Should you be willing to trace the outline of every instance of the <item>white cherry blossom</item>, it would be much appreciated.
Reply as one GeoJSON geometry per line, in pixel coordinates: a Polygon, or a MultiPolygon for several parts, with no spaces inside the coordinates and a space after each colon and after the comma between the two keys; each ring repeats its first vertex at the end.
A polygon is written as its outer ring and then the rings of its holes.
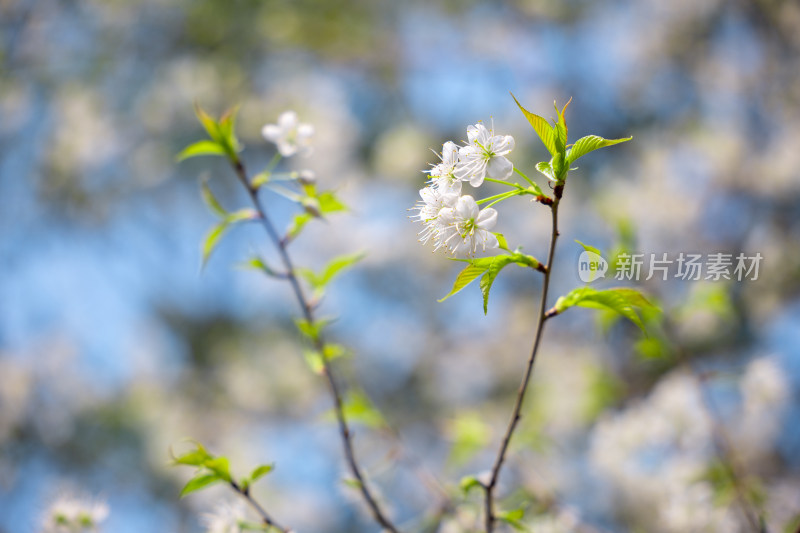
{"type": "Polygon", "coordinates": [[[462,181],[469,181],[474,188],[482,184],[487,174],[491,178],[503,180],[507,179],[513,173],[513,164],[505,157],[514,147],[515,142],[511,135],[494,135],[493,129],[489,130],[481,123],[467,127],[468,144],[459,149],[458,162],[454,171],[455,177],[462,181]]]}
{"type": "Polygon", "coordinates": [[[433,183],[437,186],[448,186],[453,190],[460,194],[461,188],[461,182],[455,175],[455,170],[458,163],[459,148],[453,141],[447,141],[443,146],[440,156],[441,162],[433,167],[429,172],[433,183]]]}
{"type": "Polygon", "coordinates": [[[276,124],[267,124],[262,129],[262,136],[268,141],[274,143],[277,147],[280,154],[285,157],[289,157],[297,153],[301,155],[309,155],[311,151],[311,139],[314,133],[314,128],[311,124],[300,123],[297,114],[293,111],[285,111],[279,117],[276,124]]]}
{"type": "Polygon", "coordinates": [[[441,227],[441,223],[439,219],[439,215],[442,209],[454,206],[458,200],[459,194],[457,190],[445,182],[428,186],[419,191],[421,199],[415,207],[417,214],[412,216],[412,218],[423,223],[425,227],[420,233],[420,242],[425,243],[432,239],[436,239],[441,227]]]}
{"type": "Polygon", "coordinates": [[[466,195],[460,197],[453,207],[445,207],[438,213],[438,222],[437,247],[446,246],[455,257],[465,257],[473,255],[479,247],[483,250],[497,248],[499,244],[494,234],[490,231],[496,223],[497,213],[495,209],[491,208],[480,210],[472,196],[466,195]]]}

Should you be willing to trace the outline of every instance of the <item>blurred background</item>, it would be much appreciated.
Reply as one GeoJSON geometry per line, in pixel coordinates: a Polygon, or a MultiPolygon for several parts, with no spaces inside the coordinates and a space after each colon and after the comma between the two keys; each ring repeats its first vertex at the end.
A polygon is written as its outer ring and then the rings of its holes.
{"type": "MultiPolygon", "coordinates": [[[[745,513],[763,515],[770,531],[783,532],[800,514],[800,4],[792,0],[568,1],[210,0],[0,0],[0,476],[0,532],[40,532],[48,507],[59,495],[79,493],[106,500],[110,509],[104,532],[202,532],[204,515],[232,496],[222,486],[178,500],[178,492],[192,472],[169,466],[169,447],[181,448],[189,436],[230,457],[235,472],[273,461],[277,470],[258,484],[256,494],[275,517],[299,531],[376,532],[347,476],[323,381],[307,368],[291,320],[298,312],[287,286],[234,266],[254,252],[273,253],[256,227],[232,231],[201,273],[199,244],[214,220],[200,201],[197,181],[204,173],[227,208],[247,205],[223,160],[200,158],[176,165],[175,153],[204,135],[192,112],[195,101],[215,113],[241,103],[239,130],[245,162],[255,173],[275,152],[260,136],[260,128],[288,108],[316,127],[314,154],[297,164],[315,170],[321,186],[336,189],[352,211],[313,225],[291,246],[299,264],[318,268],[334,255],[365,250],[368,258],[333,284],[321,312],[338,316],[330,334],[354,353],[337,366],[348,383],[359,385],[397,432],[358,424],[355,439],[363,462],[403,530],[473,531],[480,527],[480,494],[461,495],[458,480],[490,469],[532,343],[540,277],[511,266],[496,282],[485,318],[477,285],[440,304],[460,266],[416,243],[418,227],[408,219],[436,150],[447,140],[462,141],[467,125],[483,120],[518,141],[510,159],[529,174],[546,152],[514,104],[509,90],[529,109],[550,118],[553,100],[574,99],[567,113],[571,139],[592,133],[610,138],[633,135],[635,141],[584,157],[566,188],[553,297],[578,286],[576,238],[602,249],[657,253],[762,253],[757,281],[651,281],[640,283],[665,312],[650,319],[647,338],[631,325],[579,308],[549,323],[529,399],[500,488],[502,509],[526,508],[524,522],[533,532],[751,532],[745,513]],[[442,489],[459,504],[457,511],[434,516],[442,489]]],[[[550,215],[541,206],[517,199],[502,204],[496,230],[541,259],[546,253],[550,215]]],[[[294,205],[269,195],[268,207],[282,226],[289,222],[294,205]]]]}

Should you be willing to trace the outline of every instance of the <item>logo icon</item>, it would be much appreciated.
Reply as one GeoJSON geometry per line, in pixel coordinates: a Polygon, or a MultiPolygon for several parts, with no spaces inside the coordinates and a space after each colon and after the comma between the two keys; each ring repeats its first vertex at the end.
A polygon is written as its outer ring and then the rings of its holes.
{"type": "Polygon", "coordinates": [[[600,255],[591,251],[586,250],[580,254],[578,262],[578,274],[581,281],[588,283],[598,279],[604,278],[608,268],[608,262],[600,255]]]}

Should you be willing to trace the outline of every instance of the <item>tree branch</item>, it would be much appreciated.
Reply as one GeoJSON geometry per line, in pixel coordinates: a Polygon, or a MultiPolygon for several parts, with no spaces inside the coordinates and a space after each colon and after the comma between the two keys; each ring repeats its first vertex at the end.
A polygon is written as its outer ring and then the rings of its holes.
{"type": "MultiPolygon", "coordinates": [[[[392,533],[398,533],[397,529],[383,511],[366,482],[355,456],[352,433],[346,420],[340,387],[333,373],[329,362],[324,355],[325,343],[321,334],[314,339],[314,347],[321,355],[323,371],[329,391],[334,402],[334,409],[347,463],[351,473],[355,479],[375,521],[385,529],[392,533]]],[[[277,249],[286,271],[287,277],[291,285],[303,315],[309,324],[314,324],[314,314],[313,309],[306,297],[295,273],[295,269],[287,248],[287,242],[280,237],[262,205],[256,188],[250,183],[244,166],[240,159],[234,158],[231,162],[238,178],[247,191],[263,225],[270,239],[277,249]]]]}
{"type": "Polygon", "coordinates": [[[554,190],[555,197],[551,205],[552,227],[549,250],[547,258],[547,267],[544,275],[537,328],[531,353],[524,376],[518,390],[512,416],[507,429],[505,433],[488,482],[484,484],[485,496],[485,525],[486,533],[492,533],[496,520],[494,505],[494,493],[503,464],[505,460],[510,442],[521,416],[521,411],[540,344],[544,326],[547,317],[547,298],[554,257],[556,242],[559,235],[558,228],[558,206],[563,193],[563,185],[557,185],[554,190]]]}

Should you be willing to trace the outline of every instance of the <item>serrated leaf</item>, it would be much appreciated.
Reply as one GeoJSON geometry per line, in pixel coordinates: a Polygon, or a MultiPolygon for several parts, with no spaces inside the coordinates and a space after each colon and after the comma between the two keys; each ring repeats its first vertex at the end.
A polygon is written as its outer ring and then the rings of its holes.
{"type": "Polygon", "coordinates": [[[556,181],[555,175],[550,162],[543,161],[536,164],[535,168],[542,174],[552,181],[556,181]]]}
{"type": "Polygon", "coordinates": [[[265,464],[259,466],[254,469],[250,475],[251,482],[254,482],[263,476],[268,474],[274,470],[274,464],[265,464]]]}
{"type": "Polygon", "coordinates": [[[595,254],[602,257],[602,253],[596,248],[590,245],[588,245],[584,243],[579,240],[575,239],[575,242],[582,246],[583,247],[585,251],[594,253],[595,254]]]}
{"type": "Polygon", "coordinates": [[[593,135],[588,135],[576,141],[567,154],[567,161],[571,164],[584,155],[598,149],[628,141],[629,141],[633,138],[631,137],[616,139],[605,139],[599,136],[593,135]]]}
{"type": "Polygon", "coordinates": [[[186,147],[176,156],[176,160],[180,162],[193,157],[204,156],[224,156],[226,153],[224,147],[223,147],[214,141],[208,140],[203,140],[194,143],[186,147]]]}
{"type": "Polygon", "coordinates": [[[529,111],[522,106],[512,93],[512,97],[543,143],[552,156],[557,153],[553,128],[546,119],[529,111]]]}
{"type": "Polygon", "coordinates": [[[510,255],[499,255],[501,256],[496,256],[494,260],[481,278],[480,283],[480,287],[483,297],[483,303],[484,313],[488,315],[488,303],[490,290],[493,283],[502,268],[515,261],[514,256],[510,255]]]}
{"type": "Polygon", "coordinates": [[[651,303],[640,293],[634,289],[628,288],[618,288],[603,290],[599,290],[589,287],[581,287],[558,299],[555,306],[556,310],[560,313],[569,308],[575,306],[598,309],[608,309],[616,312],[630,320],[645,333],[645,328],[637,309],[648,309],[657,310],[656,306],[651,303]]]}
{"type": "Polygon", "coordinates": [[[216,473],[211,473],[209,474],[201,474],[196,476],[187,482],[180,492],[180,497],[182,498],[190,493],[203,489],[215,483],[222,481],[222,479],[216,473]]]}
{"type": "Polygon", "coordinates": [[[229,467],[229,460],[225,457],[215,457],[206,461],[203,466],[225,481],[230,482],[231,478],[229,467]]]}
{"type": "Polygon", "coordinates": [[[204,266],[220,241],[222,237],[228,228],[228,224],[223,221],[212,228],[205,237],[202,248],[202,265],[204,266]]]}
{"type": "MultiPolygon", "coordinates": [[[[554,138],[554,142],[558,153],[564,155],[566,150],[568,135],[568,129],[565,118],[565,112],[572,100],[571,97],[560,112],[555,101],[554,106],[558,117],[554,129],[555,134],[554,138]]],[[[554,164],[554,169],[558,168],[554,164]]],[[[557,178],[559,173],[556,171],[557,178]]]]}
{"type": "Polygon", "coordinates": [[[457,277],[450,292],[445,296],[437,301],[440,303],[447,299],[451,296],[459,292],[470,283],[482,275],[487,269],[489,265],[483,266],[477,265],[473,262],[471,263],[460,272],[457,277]]]}
{"type": "Polygon", "coordinates": [[[482,487],[483,485],[475,476],[471,475],[462,478],[459,484],[461,491],[465,494],[469,493],[470,490],[477,487],[482,487]]]}
{"type": "Polygon", "coordinates": [[[204,202],[212,212],[219,217],[223,218],[227,216],[227,211],[223,208],[210,189],[208,185],[208,181],[205,179],[201,181],[201,195],[204,202]]]}

